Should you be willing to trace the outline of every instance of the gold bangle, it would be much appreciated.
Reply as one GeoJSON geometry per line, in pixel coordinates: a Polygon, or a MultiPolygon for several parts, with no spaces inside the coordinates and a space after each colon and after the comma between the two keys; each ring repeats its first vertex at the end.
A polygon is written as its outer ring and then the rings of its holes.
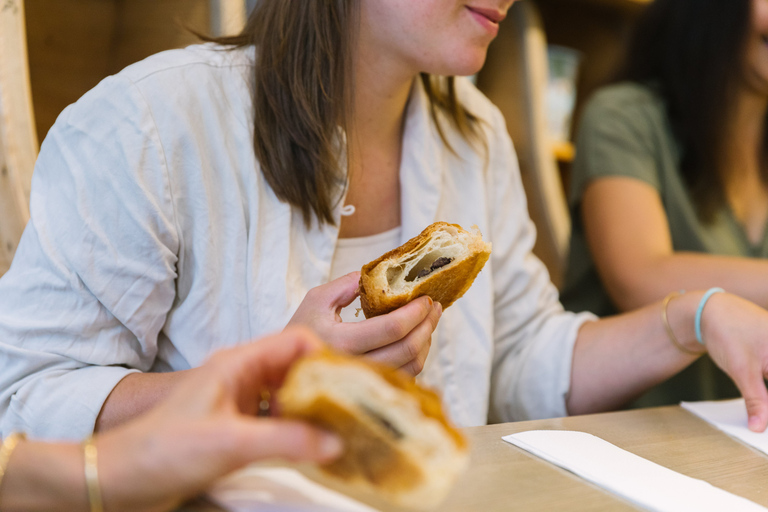
{"type": "Polygon", "coordinates": [[[0,488],[4,477],[12,454],[20,441],[27,439],[25,433],[12,433],[4,440],[0,449],[0,488]]]}
{"type": "Polygon", "coordinates": [[[675,291],[667,295],[662,302],[662,311],[661,315],[664,326],[673,345],[682,352],[689,355],[700,356],[706,353],[706,350],[700,352],[689,349],[682,345],[677,339],[669,323],[667,313],[667,308],[670,301],[681,294],[675,291]]]}
{"type": "Polygon", "coordinates": [[[83,443],[83,447],[85,463],[85,476],[91,512],[103,512],[103,504],[100,490],[97,466],[97,451],[92,434],[83,443]]]}

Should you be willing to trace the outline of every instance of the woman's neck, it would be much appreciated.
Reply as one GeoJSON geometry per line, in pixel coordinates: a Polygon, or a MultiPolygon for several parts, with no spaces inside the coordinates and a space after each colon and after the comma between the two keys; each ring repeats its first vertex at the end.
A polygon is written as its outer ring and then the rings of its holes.
{"type": "Polygon", "coordinates": [[[388,63],[385,58],[361,51],[358,55],[356,65],[352,118],[349,124],[348,140],[358,146],[380,145],[391,146],[396,142],[399,146],[402,133],[404,115],[414,78],[414,75],[399,69],[397,65],[388,63]]]}
{"type": "Polygon", "coordinates": [[[405,112],[415,74],[409,75],[395,65],[388,65],[385,58],[373,52],[359,51],[356,64],[352,118],[347,122],[348,167],[349,180],[345,204],[356,207],[353,216],[343,217],[340,228],[340,237],[360,237],[383,232],[400,225],[400,189],[399,172],[402,149],[405,112]]]}

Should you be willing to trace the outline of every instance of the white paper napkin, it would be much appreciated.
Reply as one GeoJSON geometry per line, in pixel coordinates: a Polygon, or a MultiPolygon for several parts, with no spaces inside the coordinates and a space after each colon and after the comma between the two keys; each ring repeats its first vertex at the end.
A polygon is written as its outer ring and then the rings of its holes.
{"type": "Polygon", "coordinates": [[[647,510],[670,512],[689,511],[705,512],[742,511],[747,512],[768,510],[750,501],[717,488],[706,482],[683,475],[619,448],[595,436],[582,432],[549,430],[551,431],[529,431],[506,436],[502,439],[579,476],[647,510]]]}
{"type": "Polygon", "coordinates": [[[232,474],[218,482],[208,493],[208,497],[220,506],[231,512],[329,512],[333,511],[354,512],[376,512],[376,510],[346,496],[322,486],[305,477],[298,471],[288,468],[250,466],[232,474]]]}
{"type": "Polygon", "coordinates": [[[748,430],[748,418],[744,399],[734,399],[732,400],[692,402],[682,402],[680,406],[703,419],[724,432],[763,452],[768,454],[768,431],[759,434],[748,430]]]}

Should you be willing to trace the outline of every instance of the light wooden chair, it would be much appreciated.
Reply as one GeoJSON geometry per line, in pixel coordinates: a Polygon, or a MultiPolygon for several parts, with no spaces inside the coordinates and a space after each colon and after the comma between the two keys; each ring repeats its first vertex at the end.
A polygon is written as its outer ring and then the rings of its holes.
{"type": "Polygon", "coordinates": [[[4,274],[10,265],[22,232],[29,218],[29,196],[32,172],[38,151],[38,144],[33,113],[29,77],[24,8],[24,0],[4,0],[0,5],[0,275],[4,274]]]}
{"type": "Polygon", "coordinates": [[[211,19],[210,24],[211,34],[215,36],[230,35],[238,33],[245,25],[248,9],[251,5],[246,5],[246,0],[210,0],[210,5],[211,19]]]}
{"type": "Polygon", "coordinates": [[[538,234],[534,251],[547,267],[555,284],[561,286],[563,282],[570,238],[571,221],[562,182],[546,120],[546,92],[548,72],[546,39],[537,8],[530,0],[521,0],[513,5],[501,27],[496,39],[490,46],[485,66],[477,77],[477,85],[502,111],[517,152],[524,186],[527,194],[529,212],[537,228],[538,234]]]}

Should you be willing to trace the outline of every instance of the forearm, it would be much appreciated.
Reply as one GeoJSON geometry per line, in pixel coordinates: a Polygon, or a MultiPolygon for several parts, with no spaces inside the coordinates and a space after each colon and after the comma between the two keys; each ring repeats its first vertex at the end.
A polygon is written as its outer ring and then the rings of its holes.
{"type": "Polygon", "coordinates": [[[71,512],[88,510],[88,501],[84,473],[84,462],[82,449],[76,444],[53,444],[33,442],[21,442],[15,450],[10,460],[0,490],[0,510],[11,512],[15,511],[28,512],[38,511],[53,512],[60,511],[71,512]]]}
{"type": "Polygon", "coordinates": [[[701,253],[675,252],[647,262],[636,261],[630,268],[623,269],[620,275],[612,276],[606,275],[603,279],[609,294],[614,302],[621,311],[630,311],[662,299],[671,291],[686,290],[702,290],[717,286],[764,307],[768,307],[768,262],[762,259],[714,255],[701,253]]]}
{"type": "Polygon", "coordinates": [[[133,373],[128,375],[119,382],[107,398],[96,421],[95,431],[99,432],[113,428],[126,422],[150,409],[167,396],[183,376],[195,370],[187,370],[167,373],[133,373]]]}
{"type": "MultiPolygon", "coordinates": [[[[572,367],[571,388],[567,402],[568,414],[585,414],[615,409],[623,405],[651,387],[674,375],[693,362],[697,357],[683,352],[672,343],[662,322],[661,313],[661,303],[657,302],[634,312],[587,323],[582,326],[575,344],[572,367]]],[[[674,299],[668,305],[668,320],[678,341],[693,352],[702,350],[695,338],[694,325],[695,312],[702,296],[702,292],[691,292],[674,299]]]]}

